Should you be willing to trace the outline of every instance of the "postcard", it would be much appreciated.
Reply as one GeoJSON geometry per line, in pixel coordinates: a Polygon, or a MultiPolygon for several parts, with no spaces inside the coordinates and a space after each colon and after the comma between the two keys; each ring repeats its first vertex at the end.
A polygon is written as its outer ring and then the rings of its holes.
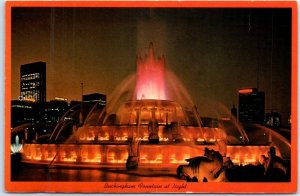
{"type": "Polygon", "coordinates": [[[10,192],[146,193],[295,193],[297,189],[297,144],[297,105],[297,62],[297,3],[293,1],[216,1],[66,1],[6,1],[5,126],[5,191],[10,192]]]}

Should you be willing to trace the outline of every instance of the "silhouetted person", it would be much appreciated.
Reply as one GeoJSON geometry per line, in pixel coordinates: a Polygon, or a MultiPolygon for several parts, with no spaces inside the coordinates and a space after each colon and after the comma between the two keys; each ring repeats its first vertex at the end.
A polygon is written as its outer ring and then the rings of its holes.
{"type": "Polygon", "coordinates": [[[224,163],[224,167],[227,168],[233,168],[234,166],[234,165],[230,157],[226,157],[226,161],[224,163]]]}
{"type": "Polygon", "coordinates": [[[271,181],[283,181],[286,175],[287,169],[285,161],[281,158],[277,156],[276,155],[276,151],[275,147],[270,147],[270,149],[268,153],[268,158],[266,168],[266,174],[271,181]]]}

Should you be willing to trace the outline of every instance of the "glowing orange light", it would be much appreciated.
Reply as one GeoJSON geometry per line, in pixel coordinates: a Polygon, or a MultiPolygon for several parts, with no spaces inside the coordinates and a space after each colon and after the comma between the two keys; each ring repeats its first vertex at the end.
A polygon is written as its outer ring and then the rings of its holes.
{"type": "Polygon", "coordinates": [[[108,141],[109,140],[109,136],[108,135],[104,137],[99,137],[99,140],[102,141],[108,141]]]}
{"type": "Polygon", "coordinates": [[[192,140],[189,138],[183,138],[184,141],[189,142],[192,140]]]}
{"type": "Polygon", "coordinates": [[[172,154],[170,158],[170,163],[173,164],[182,164],[187,163],[186,160],[187,159],[191,157],[191,155],[189,154],[184,154],[183,158],[181,159],[177,159],[175,158],[175,154],[172,154]]]}
{"type": "Polygon", "coordinates": [[[245,159],[243,165],[252,164],[256,164],[257,163],[256,159],[245,159]]]}
{"type": "MultiPolygon", "coordinates": [[[[55,162],[66,163],[73,163],[79,162],[86,163],[111,164],[116,165],[125,164],[128,157],[128,152],[126,146],[117,146],[113,145],[109,147],[108,152],[98,148],[98,146],[84,145],[79,148],[73,145],[61,145],[58,152],[53,147],[53,145],[25,144],[23,154],[24,160],[38,163],[42,161],[51,162],[56,157],[55,162]],[[107,156],[103,156],[105,152],[107,156]],[[57,157],[54,154],[58,153],[57,157]]],[[[182,148],[182,146],[167,145],[162,148],[159,146],[153,147],[145,145],[141,147],[140,162],[143,165],[163,166],[172,167],[178,166],[178,164],[187,164],[186,159],[204,154],[201,149],[193,150],[188,147],[182,148]],[[187,152],[189,153],[182,153],[187,152]]],[[[260,155],[266,154],[269,148],[268,146],[229,146],[227,149],[226,156],[230,158],[233,163],[237,165],[258,164],[259,162],[260,155]]],[[[211,138],[205,140],[199,137],[196,141],[217,141],[217,139],[211,138]]],[[[118,139],[122,140],[126,138],[126,134],[122,134],[124,135],[118,139]]],[[[147,139],[141,136],[140,140],[147,139]]],[[[167,141],[168,138],[163,138],[163,141],[167,141]]],[[[185,138],[186,142],[190,138],[185,138]]]]}
{"type": "Polygon", "coordinates": [[[252,91],[254,90],[250,88],[248,89],[242,89],[238,91],[240,94],[245,94],[254,92],[252,91]]]}
{"type": "Polygon", "coordinates": [[[80,140],[85,140],[86,138],[85,134],[81,134],[79,137],[80,140]]]}
{"type": "Polygon", "coordinates": [[[202,138],[199,138],[198,137],[197,142],[203,142],[206,141],[202,138]]]}
{"type": "Polygon", "coordinates": [[[36,100],[32,98],[24,98],[24,101],[32,102],[36,102],[36,100]]]}
{"type": "Polygon", "coordinates": [[[232,161],[234,164],[239,165],[240,164],[240,160],[238,159],[232,159],[232,161]]]}
{"type": "Polygon", "coordinates": [[[223,117],[222,119],[221,117],[221,120],[226,121],[230,121],[231,119],[227,117],[223,117]]]}
{"type": "Polygon", "coordinates": [[[59,97],[55,97],[55,100],[60,101],[67,101],[67,99],[65,98],[59,97]]]}

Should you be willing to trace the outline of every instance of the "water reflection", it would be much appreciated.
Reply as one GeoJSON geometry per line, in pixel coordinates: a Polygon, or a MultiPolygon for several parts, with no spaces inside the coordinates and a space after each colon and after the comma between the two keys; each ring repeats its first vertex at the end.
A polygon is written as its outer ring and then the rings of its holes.
{"type": "Polygon", "coordinates": [[[68,182],[72,181],[91,182],[104,182],[111,181],[118,182],[151,181],[183,181],[176,178],[176,173],[175,169],[156,169],[140,168],[135,171],[128,171],[125,167],[115,168],[88,169],[82,168],[52,168],[48,170],[41,166],[26,165],[22,165],[21,168],[12,171],[11,177],[12,181],[53,181],[68,182]]]}

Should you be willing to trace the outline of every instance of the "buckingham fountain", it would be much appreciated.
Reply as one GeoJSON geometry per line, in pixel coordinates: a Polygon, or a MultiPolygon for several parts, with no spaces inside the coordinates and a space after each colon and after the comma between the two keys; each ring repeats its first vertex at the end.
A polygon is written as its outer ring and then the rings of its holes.
{"type": "MultiPolygon", "coordinates": [[[[114,168],[125,167],[129,169],[138,167],[157,168],[175,168],[184,163],[189,158],[203,155],[205,147],[217,150],[225,157],[229,157],[235,165],[259,164],[261,155],[267,154],[271,145],[277,149],[277,155],[290,160],[290,144],[283,138],[270,129],[257,125],[252,125],[250,132],[246,130],[234,120],[218,120],[217,126],[213,123],[205,124],[198,111],[193,105],[186,106],[184,102],[175,96],[179,92],[169,92],[169,87],[165,78],[169,76],[164,57],[155,57],[153,44],[150,43],[148,54],[143,57],[138,57],[136,62],[137,68],[134,87],[130,98],[121,103],[117,110],[113,112],[106,108],[100,109],[95,105],[89,112],[84,122],[75,124],[73,120],[80,116],[80,106],[74,107],[63,116],[50,136],[42,142],[35,140],[29,140],[26,135],[22,150],[22,161],[31,164],[44,164],[49,166],[92,167],[110,167],[114,168]]],[[[178,84],[178,88],[174,87],[173,91],[181,90],[182,85],[178,84]]]]}

